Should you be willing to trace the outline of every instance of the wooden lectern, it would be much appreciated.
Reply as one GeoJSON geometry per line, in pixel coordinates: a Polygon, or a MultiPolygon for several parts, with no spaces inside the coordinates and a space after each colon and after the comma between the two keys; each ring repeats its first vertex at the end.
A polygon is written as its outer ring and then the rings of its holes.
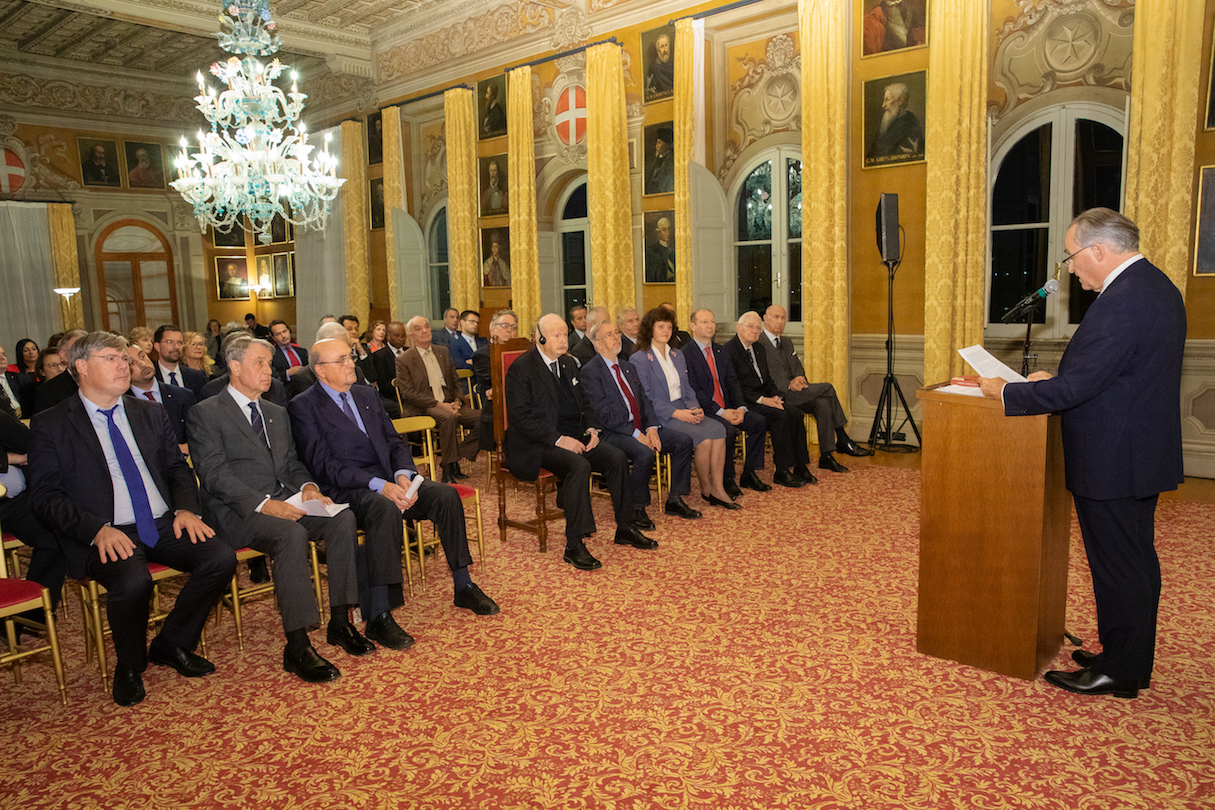
{"type": "Polygon", "coordinates": [[[1064,637],[1071,501],[1065,487],[1059,416],[1005,416],[999,401],[937,391],[943,384],[921,389],[923,435],[917,648],[920,652],[1031,681],[1056,654],[1064,637]]]}

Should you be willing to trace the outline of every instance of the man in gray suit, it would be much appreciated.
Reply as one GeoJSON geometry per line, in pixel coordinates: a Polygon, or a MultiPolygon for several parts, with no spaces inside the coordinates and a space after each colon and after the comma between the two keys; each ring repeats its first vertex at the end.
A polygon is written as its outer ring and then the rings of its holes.
{"type": "Polygon", "coordinates": [[[788,318],[784,307],[775,304],[768,307],[763,318],[764,327],[763,336],[756,342],[764,347],[772,379],[785,403],[815,417],[820,449],[819,468],[835,472],[846,472],[847,468],[838,462],[831,453],[836,451],[852,456],[860,457],[872,455],[872,451],[858,446],[845,431],[847,420],[832,383],[809,383],[806,378],[804,367],[790,340],[782,336],[788,318]]]}
{"type": "Polygon", "coordinates": [[[195,469],[201,483],[203,512],[210,525],[234,548],[251,547],[270,557],[274,587],[287,640],[283,668],[309,682],[332,681],[341,675],[338,669],[315,652],[306,631],[321,621],[310,579],[308,540],[322,542],[326,551],[331,612],[327,640],[357,655],[369,652],[372,646],[348,621],[348,606],[358,603],[355,561],[357,528],[354,515],[347,509],[332,517],[310,516],[286,500],[299,492],[305,501],[333,502],[322,494],[297,456],[286,410],[262,398],[272,379],[273,344],[249,335],[237,335],[225,342],[225,357],[231,374],[227,390],[194,406],[187,417],[188,437],[195,469]]]}

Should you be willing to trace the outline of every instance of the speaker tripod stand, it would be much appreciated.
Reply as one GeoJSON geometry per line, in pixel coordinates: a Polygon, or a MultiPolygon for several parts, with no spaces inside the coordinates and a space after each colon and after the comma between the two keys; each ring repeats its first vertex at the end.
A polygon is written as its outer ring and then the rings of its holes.
{"type": "Polygon", "coordinates": [[[895,274],[900,262],[885,260],[888,273],[888,327],[886,345],[886,357],[887,367],[877,408],[868,443],[872,449],[900,453],[918,452],[922,440],[898,381],[893,372],[894,343],[893,316],[893,283],[895,274]],[[905,416],[896,429],[893,420],[896,413],[894,399],[896,394],[905,416]],[[905,439],[904,426],[909,423],[916,437],[917,445],[902,443],[905,439]]]}

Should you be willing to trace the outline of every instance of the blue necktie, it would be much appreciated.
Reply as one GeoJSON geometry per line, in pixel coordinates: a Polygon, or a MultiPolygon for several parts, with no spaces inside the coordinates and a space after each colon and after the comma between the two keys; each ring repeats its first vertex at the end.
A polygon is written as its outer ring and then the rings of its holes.
{"type": "Polygon", "coordinates": [[[338,393],[342,403],[342,410],[355,426],[365,433],[365,431],[360,427],[359,422],[352,408],[347,391],[338,393]]]}
{"type": "Polygon", "coordinates": [[[254,431],[262,440],[266,447],[269,447],[268,437],[266,433],[263,419],[255,402],[249,402],[248,406],[251,412],[251,420],[254,431]]]}
{"type": "Polygon", "coordinates": [[[178,384],[176,376],[177,372],[174,371],[169,373],[170,383],[176,387],[178,384]]]}
{"type": "Polygon", "coordinates": [[[101,410],[107,417],[109,435],[132,503],[139,540],[149,547],[154,547],[158,539],[158,533],[143,479],[131,451],[115,421],[114,414],[118,405],[108,410],[101,410]]]}

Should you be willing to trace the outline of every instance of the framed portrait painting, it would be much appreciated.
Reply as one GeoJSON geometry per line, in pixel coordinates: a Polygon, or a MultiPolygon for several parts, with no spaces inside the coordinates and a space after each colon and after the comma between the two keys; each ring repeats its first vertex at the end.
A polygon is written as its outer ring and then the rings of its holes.
{"type": "Polygon", "coordinates": [[[133,189],[148,189],[161,190],[165,189],[162,146],[158,143],[124,142],[127,172],[127,186],[133,189]]]}
{"type": "Polygon", "coordinates": [[[925,46],[927,42],[927,0],[863,0],[861,5],[862,57],[875,56],[925,46]]]}
{"type": "Polygon", "coordinates": [[[483,140],[507,135],[506,96],[506,75],[500,75],[479,81],[477,86],[478,100],[478,137],[483,140]]]}
{"type": "Polygon", "coordinates": [[[215,257],[215,265],[218,300],[240,300],[249,298],[249,287],[247,261],[245,257],[215,257]]]}
{"type": "Polygon", "coordinates": [[[1205,166],[1200,168],[1200,183],[1196,224],[1194,259],[1194,276],[1215,277],[1215,166],[1205,166]]]}
{"type": "Polygon", "coordinates": [[[509,212],[509,199],[507,181],[507,154],[503,154],[480,158],[479,165],[480,211],[483,216],[505,214],[509,212]]]}
{"type": "Polygon", "coordinates": [[[293,263],[293,252],[284,252],[272,255],[272,286],[275,297],[290,297],[294,295],[293,263]]]}
{"type": "Polygon", "coordinates": [[[643,135],[644,173],[643,195],[671,194],[674,190],[673,122],[666,122],[645,126],[643,135]]]}
{"type": "Polygon", "coordinates": [[[922,162],[925,158],[924,124],[925,120],[927,71],[919,71],[876,79],[864,82],[863,101],[865,151],[862,165],[865,169],[922,162]]]}
{"type": "Polygon", "coordinates": [[[652,211],[644,214],[645,236],[644,240],[645,276],[645,283],[675,283],[674,214],[673,210],[652,211]]]}
{"type": "Polygon", "coordinates": [[[258,295],[259,299],[266,299],[276,297],[273,291],[273,268],[271,255],[267,254],[263,254],[255,256],[256,268],[256,273],[255,278],[258,284],[267,283],[270,289],[263,288],[258,291],[258,295]]]}
{"type": "Polygon", "coordinates": [[[91,138],[78,138],[77,142],[83,182],[84,186],[121,187],[121,171],[117,141],[91,138]]]}
{"type": "Polygon", "coordinates": [[[382,111],[377,111],[368,115],[366,123],[367,133],[367,143],[368,165],[382,164],[383,160],[383,130],[382,111]]]}
{"type": "Polygon", "coordinates": [[[372,230],[385,228],[385,191],[383,178],[374,178],[369,181],[369,206],[371,226],[372,230]]]}
{"type": "Polygon", "coordinates": [[[500,287],[510,287],[511,281],[509,258],[509,229],[505,227],[484,229],[481,231],[482,247],[482,286],[487,288],[500,287]]]}
{"type": "Polygon", "coordinates": [[[644,104],[667,99],[673,97],[674,73],[674,57],[675,27],[672,23],[661,27],[642,32],[641,37],[644,81],[643,92],[644,104]]]}

